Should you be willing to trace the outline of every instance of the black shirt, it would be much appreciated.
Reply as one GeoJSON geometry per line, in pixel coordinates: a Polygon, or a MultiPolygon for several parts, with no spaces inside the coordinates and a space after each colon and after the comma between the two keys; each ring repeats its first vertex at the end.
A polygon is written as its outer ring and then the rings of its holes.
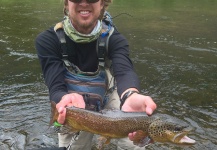
{"type": "MultiPolygon", "coordinates": [[[[62,52],[60,43],[53,28],[53,27],[41,33],[37,36],[35,45],[36,45],[37,52],[40,62],[45,81],[45,84],[49,87],[50,100],[55,101],[57,104],[65,94],[68,94],[67,88],[64,79],[65,79],[64,74],[65,68],[62,60],[62,56],[61,52],[62,52]]],[[[129,46],[127,41],[116,29],[109,39],[108,52],[108,58],[112,61],[113,71],[114,76],[117,82],[117,88],[119,96],[128,88],[135,88],[139,89],[139,83],[138,78],[134,71],[132,62],[129,57],[129,46]]],[[[92,42],[83,44],[79,43],[76,43],[66,36],[67,46],[69,53],[69,61],[73,63],[80,68],[80,70],[87,72],[93,72],[97,70],[98,64],[98,59],[96,49],[97,44],[97,40],[92,42]]]]}

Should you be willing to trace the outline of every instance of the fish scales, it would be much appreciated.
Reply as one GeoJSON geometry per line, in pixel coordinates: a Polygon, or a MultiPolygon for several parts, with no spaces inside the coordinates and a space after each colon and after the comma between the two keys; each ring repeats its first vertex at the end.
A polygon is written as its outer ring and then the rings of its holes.
{"type": "Polygon", "coordinates": [[[67,108],[68,110],[66,116],[66,123],[79,130],[86,130],[96,134],[107,136],[114,138],[118,138],[125,137],[128,135],[129,131],[131,132],[139,130],[147,131],[149,125],[155,117],[149,117],[144,113],[134,113],[132,116],[132,113],[128,113],[117,110],[105,110],[100,113],[86,110],[79,109],[74,107],[70,107],[72,108],[67,108]]]}
{"type": "MultiPolygon", "coordinates": [[[[65,123],[60,127],[62,130],[56,130],[60,132],[64,131],[65,133],[81,131],[85,131],[100,135],[104,140],[101,140],[101,148],[105,143],[109,143],[111,138],[120,138],[127,137],[129,133],[136,132],[136,133],[132,139],[133,143],[141,147],[154,142],[170,142],[176,144],[194,144],[196,140],[190,139],[187,135],[193,128],[183,121],[179,119],[166,114],[154,114],[150,116],[146,115],[146,113],[140,112],[124,112],[120,110],[106,109],[100,112],[96,112],[74,107],[66,107],[66,114],[65,123]],[[68,130],[63,130],[65,128],[68,130]]],[[[57,122],[58,112],[56,108],[56,104],[52,102],[51,104],[51,108],[52,113],[51,118],[50,125],[54,124],[54,122],[57,122]]]]}

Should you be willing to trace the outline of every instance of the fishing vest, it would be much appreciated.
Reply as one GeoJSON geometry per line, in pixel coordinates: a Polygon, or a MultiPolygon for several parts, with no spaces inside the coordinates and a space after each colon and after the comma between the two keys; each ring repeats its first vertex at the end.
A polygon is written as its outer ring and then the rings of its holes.
{"type": "Polygon", "coordinates": [[[98,55],[98,59],[99,63],[98,68],[96,72],[84,72],[82,71],[75,65],[68,60],[68,48],[67,50],[65,35],[62,22],[56,24],[54,28],[56,34],[60,42],[62,53],[62,61],[63,61],[66,68],[65,73],[65,82],[67,86],[69,94],[70,93],[77,93],[82,95],[84,99],[86,106],[85,110],[86,109],[97,111],[100,111],[104,106],[108,100],[108,91],[110,91],[115,88],[115,84],[110,82],[108,78],[108,74],[111,74],[111,60],[110,62],[107,56],[109,39],[112,34],[114,30],[114,28],[110,14],[107,12],[105,12],[102,22],[102,33],[97,40],[97,44],[96,49],[98,55]]]}

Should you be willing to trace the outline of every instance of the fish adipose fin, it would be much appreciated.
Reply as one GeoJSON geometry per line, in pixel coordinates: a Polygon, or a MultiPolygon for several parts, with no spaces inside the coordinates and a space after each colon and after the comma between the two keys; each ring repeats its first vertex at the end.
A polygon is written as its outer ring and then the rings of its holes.
{"type": "Polygon", "coordinates": [[[154,142],[148,135],[148,133],[143,132],[145,131],[139,130],[137,131],[136,132],[136,133],[132,141],[133,141],[133,144],[139,146],[139,147],[143,147],[148,145],[154,142]]]}

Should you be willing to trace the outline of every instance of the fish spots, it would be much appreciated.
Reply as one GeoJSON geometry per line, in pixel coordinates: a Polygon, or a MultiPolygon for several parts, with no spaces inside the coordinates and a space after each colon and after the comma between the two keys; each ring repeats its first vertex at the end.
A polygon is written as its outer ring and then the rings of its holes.
{"type": "Polygon", "coordinates": [[[79,109],[74,107],[73,108],[67,109],[66,126],[71,126],[71,130],[81,131],[81,130],[104,136],[110,138],[121,138],[126,137],[129,133],[141,131],[138,135],[138,138],[136,139],[137,143],[146,136],[150,137],[153,141],[158,142],[171,142],[176,143],[171,139],[176,139],[177,135],[183,131],[183,129],[179,122],[175,121],[173,117],[166,115],[156,114],[148,117],[145,113],[137,113],[135,112],[131,113],[127,113],[120,111],[116,111],[104,110],[103,113],[96,112],[83,109],[79,109]]]}

